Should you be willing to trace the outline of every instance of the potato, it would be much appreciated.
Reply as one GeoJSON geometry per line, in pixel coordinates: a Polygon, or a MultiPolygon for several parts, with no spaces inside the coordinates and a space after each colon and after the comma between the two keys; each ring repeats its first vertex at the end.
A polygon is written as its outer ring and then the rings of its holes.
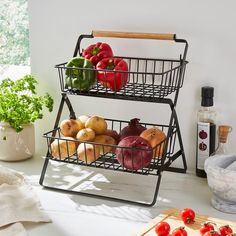
{"type": "Polygon", "coordinates": [[[68,137],[67,136],[66,140],[60,140],[56,139],[50,144],[51,148],[50,150],[53,157],[61,160],[65,160],[66,158],[75,154],[76,152],[76,143],[74,138],[68,137]]]}
{"type": "Polygon", "coordinates": [[[117,144],[116,140],[112,137],[107,135],[96,135],[94,141],[94,142],[103,144],[105,145],[101,145],[99,146],[100,148],[100,153],[103,154],[107,153],[108,152],[113,152],[114,150],[115,149],[111,146],[106,146],[106,144],[116,145],[117,144]]]}
{"type": "Polygon", "coordinates": [[[96,134],[103,134],[105,133],[107,129],[107,124],[103,117],[97,116],[93,116],[91,117],[86,121],[85,126],[86,128],[90,128],[94,130],[96,134]]]}
{"type": "Polygon", "coordinates": [[[81,130],[77,133],[76,138],[77,140],[82,141],[93,141],[95,137],[95,132],[91,129],[89,128],[85,128],[81,130]]]}
{"type": "Polygon", "coordinates": [[[83,125],[83,128],[85,128],[85,125],[86,121],[91,117],[87,115],[82,115],[77,118],[77,119],[81,121],[83,125]]]}
{"type": "Polygon", "coordinates": [[[70,119],[67,119],[63,120],[60,124],[60,129],[62,134],[67,137],[75,137],[77,135],[78,131],[82,129],[83,127],[83,125],[81,121],[80,120],[70,119]]]}
{"type": "Polygon", "coordinates": [[[100,155],[100,150],[99,146],[87,143],[82,143],[78,146],[77,151],[77,153],[78,159],[83,161],[87,164],[89,164],[98,159],[100,155]]]}

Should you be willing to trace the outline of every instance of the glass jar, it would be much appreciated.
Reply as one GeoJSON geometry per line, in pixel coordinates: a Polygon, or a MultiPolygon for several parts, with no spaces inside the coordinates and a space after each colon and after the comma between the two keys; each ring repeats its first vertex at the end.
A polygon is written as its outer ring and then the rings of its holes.
{"type": "Polygon", "coordinates": [[[227,142],[228,134],[232,131],[232,127],[227,125],[219,125],[218,130],[218,148],[217,146],[216,150],[214,154],[216,155],[217,153],[217,155],[228,154],[228,149],[227,142]]]}

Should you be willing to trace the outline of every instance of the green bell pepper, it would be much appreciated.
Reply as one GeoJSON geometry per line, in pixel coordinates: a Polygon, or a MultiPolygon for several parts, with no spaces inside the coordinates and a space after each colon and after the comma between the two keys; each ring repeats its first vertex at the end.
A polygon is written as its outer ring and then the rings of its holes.
{"type": "Polygon", "coordinates": [[[73,88],[84,91],[88,91],[93,84],[95,83],[96,77],[96,76],[92,62],[82,57],[74,57],[76,58],[72,58],[66,65],[66,68],[65,73],[66,77],[65,81],[67,86],[73,88]]]}

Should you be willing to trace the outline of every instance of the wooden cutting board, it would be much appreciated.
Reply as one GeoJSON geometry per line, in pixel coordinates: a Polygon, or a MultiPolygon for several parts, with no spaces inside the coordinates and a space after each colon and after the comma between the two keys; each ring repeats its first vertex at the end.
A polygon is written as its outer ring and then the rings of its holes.
{"type": "Polygon", "coordinates": [[[223,225],[228,225],[232,228],[235,233],[236,231],[236,222],[231,222],[220,219],[202,215],[196,214],[194,224],[192,224],[184,225],[180,215],[181,211],[178,209],[176,209],[172,208],[174,209],[169,209],[167,210],[163,213],[159,215],[155,218],[138,233],[134,235],[137,236],[158,236],[155,232],[155,225],[159,222],[163,221],[168,222],[171,228],[171,232],[176,228],[183,226],[184,226],[188,234],[188,236],[198,236],[200,235],[199,230],[203,223],[208,222],[214,222],[217,226],[218,228],[223,225]]]}

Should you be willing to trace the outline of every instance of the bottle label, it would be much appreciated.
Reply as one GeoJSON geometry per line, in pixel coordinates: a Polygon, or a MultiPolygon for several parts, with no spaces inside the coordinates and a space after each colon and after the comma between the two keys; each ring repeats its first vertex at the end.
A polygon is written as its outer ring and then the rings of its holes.
{"type": "Polygon", "coordinates": [[[197,135],[198,133],[197,142],[197,168],[203,170],[204,170],[204,163],[207,157],[208,158],[210,154],[210,123],[200,122],[198,122],[197,135]]]}

